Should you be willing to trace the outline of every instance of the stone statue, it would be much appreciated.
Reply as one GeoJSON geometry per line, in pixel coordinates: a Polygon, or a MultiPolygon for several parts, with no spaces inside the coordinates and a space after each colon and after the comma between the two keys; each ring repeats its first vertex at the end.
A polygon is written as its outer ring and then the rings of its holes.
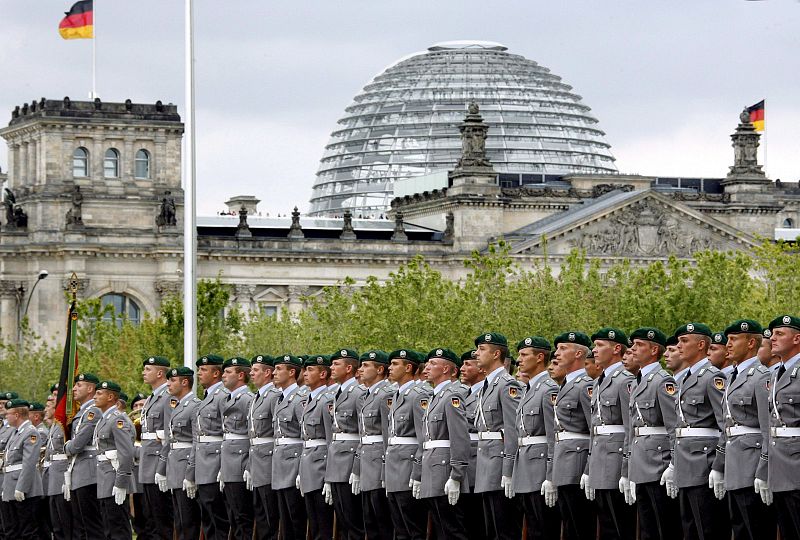
{"type": "Polygon", "coordinates": [[[740,114],[740,122],[743,124],[751,124],[750,114],[747,107],[745,107],[743,111],[740,114]]]}
{"type": "Polygon", "coordinates": [[[454,213],[449,211],[446,215],[446,224],[445,229],[443,233],[443,242],[452,243],[454,239],[455,230],[454,223],[454,213]]]}
{"type": "Polygon", "coordinates": [[[237,238],[244,237],[251,237],[252,235],[247,222],[248,211],[243,205],[239,211],[239,223],[235,235],[237,238]]]}
{"type": "Polygon", "coordinates": [[[292,220],[288,235],[288,238],[293,239],[299,239],[304,238],[304,234],[301,227],[300,222],[300,213],[297,207],[295,206],[291,215],[292,216],[292,220]]]}
{"type": "Polygon", "coordinates": [[[78,226],[83,225],[82,218],[82,205],[84,197],[80,190],[80,186],[75,185],[72,194],[72,205],[66,216],[67,225],[76,225],[78,226]]]}
{"type": "Polygon", "coordinates": [[[343,217],[343,228],[339,239],[346,240],[356,240],[356,235],[352,223],[352,215],[349,209],[345,209],[343,217]]]}
{"type": "Polygon", "coordinates": [[[397,212],[395,216],[395,226],[392,237],[391,236],[391,241],[396,242],[405,242],[409,240],[405,232],[404,225],[404,214],[401,212],[397,212]]]}
{"type": "Polygon", "coordinates": [[[176,207],[174,198],[171,194],[171,191],[166,191],[162,200],[160,207],[159,215],[156,218],[156,224],[160,227],[173,227],[177,225],[176,214],[176,207]]]}
{"type": "Polygon", "coordinates": [[[10,230],[23,229],[27,228],[28,216],[19,205],[16,204],[16,197],[10,189],[5,188],[5,197],[3,203],[5,208],[6,218],[6,228],[10,230]]]}
{"type": "Polygon", "coordinates": [[[485,146],[489,126],[485,124],[479,112],[479,106],[473,100],[468,107],[468,113],[465,120],[459,127],[462,139],[462,155],[457,165],[456,169],[463,168],[491,168],[491,164],[487,158],[485,146]]]}

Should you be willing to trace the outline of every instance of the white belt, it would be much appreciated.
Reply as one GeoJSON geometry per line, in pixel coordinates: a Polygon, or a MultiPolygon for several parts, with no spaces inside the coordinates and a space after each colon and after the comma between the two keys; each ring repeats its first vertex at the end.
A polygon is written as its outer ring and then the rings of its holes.
{"type": "Polygon", "coordinates": [[[191,449],[193,445],[193,443],[189,442],[175,442],[170,445],[171,449],[191,449]]]}
{"type": "Polygon", "coordinates": [[[525,437],[520,437],[518,443],[519,446],[527,446],[539,444],[547,444],[547,436],[527,436],[525,437]]]}
{"type": "Polygon", "coordinates": [[[369,445],[383,442],[383,438],[382,435],[367,435],[361,437],[361,444],[369,445]]]}
{"type": "Polygon", "coordinates": [[[360,434],[348,433],[343,433],[333,433],[333,441],[360,441],[361,439],[360,434]]]}
{"type": "Polygon", "coordinates": [[[469,433],[469,437],[471,442],[479,441],[479,438],[478,433],[469,433]]]}
{"type": "Polygon", "coordinates": [[[198,442],[203,443],[217,442],[221,442],[224,438],[220,435],[199,435],[198,438],[198,442]]]}
{"type": "Polygon", "coordinates": [[[800,428],[794,427],[770,427],[770,432],[773,437],[800,437],[800,428]]]}
{"type": "Polygon", "coordinates": [[[423,443],[423,449],[426,450],[437,448],[450,448],[451,444],[449,440],[430,440],[432,441],[427,441],[423,443]]]}
{"type": "Polygon", "coordinates": [[[327,440],[325,439],[314,439],[312,440],[308,440],[303,442],[304,449],[305,448],[314,448],[327,445],[327,440]]]}
{"type": "Polygon", "coordinates": [[[559,431],[555,433],[555,438],[556,442],[569,440],[584,439],[589,439],[590,437],[589,433],[584,433],[564,431],[559,431]]]}
{"type": "Polygon", "coordinates": [[[143,441],[146,440],[155,440],[159,439],[158,433],[156,431],[155,433],[151,432],[141,433],[141,438],[143,441]]]}
{"type": "Polygon", "coordinates": [[[483,431],[477,433],[479,441],[490,440],[502,440],[503,436],[502,432],[498,431],[483,431]]]}
{"type": "Polygon", "coordinates": [[[142,446],[141,441],[135,441],[134,443],[134,447],[140,447],[142,446]]]}
{"type": "Polygon", "coordinates": [[[741,435],[758,434],[762,433],[759,428],[737,425],[726,428],[726,434],[730,437],[738,436],[741,435]]]}
{"type": "Polygon", "coordinates": [[[275,440],[275,446],[286,445],[299,444],[303,444],[303,440],[299,438],[284,437],[280,437],[275,440]]]}
{"type": "Polygon", "coordinates": [[[22,464],[14,464],[16,465],[11,465],[4,467],[3,472],[6,473],[14,472],[22,470],[23,466],[22,464]]]}
{"type": "Polygon", "coordinates": [[[665,426],[641,426],[639,427],[635,427],[635,436],[661,435],[669,435],[665,426]]]}
{"type": "Polygon", "coordinates": [[[117,459],[118,455],[118,454],[117,450],[107,450],[109,451],[105,451],[102,455],[104,455],[109,459],[117,459]]]}
{"type": "Polygon", "coordinates": [[[42,463],[42,467],[45,468],[45,469],[50,467],[51,466],[51,462],[49,461],[45,461],[42,463]]]}
{"type": "Polygon", "coordinates": [[[165,430],[161,429],[162,430],[156,430],[156,434],[159,439],[164,440],[165,438],[165,430]]]}
{"type": "Polygon", "coordinates": [[[698,437],[713,438],[718,438],[721,434],[721,432],[712,428],[701,428],[686,427],[682,428],[676,428],[676,438],[698,437]]]}
{"type": "Polygon", "coordinates": [[[249,436],[247,435],[232,433],[225,433],[223,437],[224,440],[249,440],[249,436]]]}
{"type": "Polygon", "coordinates": [[[601,425],[593,427],[593,431],[595,435],[608,435],[620,433],[624,433],[625,429],[624,425],[601,425]]]}
{"type": "Polygon", "coordinates": [[[251,445],[255,446],[260,445],[272,443],[276,442],[274,437],[256,437],[251,439],[251,445]]]}
{"type": "Polygon", "coordinates": [[[104,454],[100,454],[96,456],[97,462],[106,462],[110,461],[110,458],[104,454]]]}
{"type": "Polygon", "coordinates": [[[66,461],[67,459],[67,455],[62,453],[63,454],[54,454],[50,456],[50,460],[51,462],[56,461],[66,461]]]}
{"type": "Polygon", "coordinates": [[[391,437],[387,440],[389,445],[417,445],[420,443],[416,437],[395,437],[391,437]]]}

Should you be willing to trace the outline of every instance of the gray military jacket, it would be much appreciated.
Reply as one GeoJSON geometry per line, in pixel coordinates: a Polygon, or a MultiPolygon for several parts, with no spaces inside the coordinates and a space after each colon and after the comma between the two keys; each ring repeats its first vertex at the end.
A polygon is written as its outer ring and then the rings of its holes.
{"type": "Polygon", "coordinates": [[[422,442],[424,438],[424,427],[423,418],[433,392],[428,385],[421,385],[411,380],[405,388],[397,390],[393,396],[386,427],[388,444],[385,456],[385,486],[387,493],[410,491],[409,479],[420,481],[421,477],[422,442]]]}
{"type": "Polygon", "coordinates": [[[376,383],[366,390],[361,401],[358,413],[358,423],[361,442],[358,448],[353,468],[353,473],[359,476],[362,491],[369,491],[382,488],[382,481],[384,477],[384,470],[383,463],[387,438],[388,414],[396,387],[385,379],[376,383]]]}
{"type": "Polygon", "coordinates": [[[223,417],[223,435],[224,439],[221,446],[221,464],[222,480],[227,483],[238,482],[244,482],[243,474],[248,464],[250,449],[248,414],[254,395],[244,386],[231,392],[226,399],[220,402],[221,410],[223,417]]]}
{"type": "Polygon", "coordinates": [[[466,476],[470,450],[470,442],[463,400],[469,388],[457,381],[453,381],[445,384],[433,396],[427,406],[423,420],[424,431],[421,482],[421,497],[426,498],[444,496],[444,486],[448,479],[459,481],[462,493],[469,493],[469,481],[466,476]]]}
{"type": "Polygon", "coordinates": [[[771,376],[770,391],[771,412],[770,417],[771,432],[768,465],[769,487],[774,492],[780,492],[800,490],[800,474],[797,474],[797,456],[800,451],[800,437],[784,430],[787,428],[795,430],[800,429],[800,379],[798,375],[800,360],[792,358],[788,363],[791,367],[785,371],[778,368],[771,376]],[[782,436],[788,433],[792,436],[782,436]]]}
{"type": "Polygon", "coordinates": [[[515,493],[538,493],[544,480],[552,480],[552,463],[555,444],[554,431],[554,406],[559,390],[558,384],[550,378],[546,371],[532,379],[519,404],[516,416],[517,435],[520,443],[514,462],[513,477],[513,484],[515,493]]]}
{"type": "Polygon", "coordinates": [[[139,454],[139,473],[138,480],[140,484],[153,484],[161,455],[165,439],[166,441],[165,429],[168,424],[171,411],[166,382],[151,394],[147,399],[141,413],[141,432],[142,444],[139,454]]]}
{"type": "Polygon", "coordinates": [[[72,491],[86,486],[96,484],[97,478],[97,447],[93,445],[94,431],[96,425],[102,416],[101,410],[94,405],[93,399],[83,404],[73,420],[72,425],[72,438],[66,443],[64,448],[69,460],[68,471],[65,475],[70,474],[72,491]]]}
{"type": "Polygon", "coordinates": [[[0,498],[2,495],[2,485],[3,475],[2,468],[4,463],[5,449],[9,440],[11,436],[14,432],[15,428],[7,424],[3,423],[0,427],[0,498]]]}
{"type": "Polygon", "coordinates": [[[674,455],[675,477],[676,486],[680,488],[707,485],[710,470],[724,471],[724,450],[725,440],[722,401],[726,380],[724,374],[706,360],[700,368],[685,376],[678,392],[678,430],[688,427],[709,429],[719,434],[699,437],[681,437],[677,430],[674,455]]]}
{"type": "Polygon", "coordinates": [[[312,399],[310,391],[303,407],[301,421],[301,432],[302,438],[305,442],[299,467],[299,472],[302,495],[322,489],[325,479],[326,462],[328,453],[328,447],[331,441],[332,417],[329,411],[335,394],[325,387],[312,399]]]}
{"type": "Polygon", "coordinates": [[[273,415],[278,398],[282,392],[269,382],[268,388],[264,392],[263,397],[260,391],[256,393],[250,405],[249,420],[250,454],[247,467],[251,475],[254,488],[272,484],[272,463],[274,448],[274,434],[273,415]]]}
{"type": "Polygon", "coordinates": [[[630,453],[628,461],[628,479],[638,484],[652,482],[659,482],[664,471],[670,464],[675,443],[675,428],[677,423],[676,400],[678,385],[672,375],[659,366],[643,376],[641,381],[632,391],[629,402],[630,430],[630,453]]]}
{"type": "Polygon", "coordinates": [[[46,496],[54,496],[61,495],[64,482],[64,474],[67,468],[68,464],[64,450],[64,435],[62,426],[58,423],[54,421],[49,432],[46,442],[46,448],[43,466],[47,473],[46,477],[47,481],[43,486],[46,496]]]}
{"type": "Polygon", "coordinates": [[[112,496],[113,486],[130,491],[132,487],[132,474],[135,432],[134,426],[126,414],[112,406],[101,418],[96,425],[94,437],[98,450],[97,463],[97,499],[108,498],[112,496]]]}
{"type": "Polygon", "coordinates": [[[752,487],[755,478],[767,481],[767,468],[769,448],[769,383],[770,373],[768,368],[764,367],[758,359],[754,358],[750,364],[746,364],[742,370],[737,369],[737,374],[726,390],[724,402],[726,433],[725,468],[725,484],[728,491],[752,487]]]}
{"type": "Polygon", "coordinates": [[[197,407],[196,426],[197,441],[190,453],[187,469],[187,479],[200,485],[216,483],[221,464],[220,450],[222,439],[222,419],[220,402],[227,398],[228,392],[220,382],[211,386],[197,407]]]}
{"type": "Polygon", "coordinates": [[[166,430],[166,440],[162,449],[161,458],[158,468],[158,473],[167,477],[168,489],[182,489],[184,479],[195,475],[189,471],[189,457],[193,446],[196,442],[196,424],[195,419],[200,401],[192,391],[180,399],[170,396],[170,404],[173,409],[166,430]]]}
{"type": "Polygon", "coordinates": [[[357,413],[358,407],[365,390],[353,380],[345,390],[338,389],[334,395],[333,403],[331,408],[332,422],[332,439],[328,455],[325,478],[325,482],[334,482],[347,483],[352,472],[356,454],[360,441],[357,413]]]}
{"type": "Polygon", "coordinates": [[[2,488],[2,498],[3,502],[15,501],[14,495],[15,491],[21,491],[29,498],[43,495],[43,488],[38,466],[41,448],[44,443],[43,439],[38,431],[29,421],[25,421],[19,428],[13,429],[12,433],[6,444],[4,469],[11,467],[20,469],[4,473],[2,488]]]}
{"type": "Polygon", "coordinates": [[[558,486],[579,484],[581,476],[587,472],[590,437],[589,433],[591,421],[591,394],[593,386],[593,381],[581,368],[580,373],[559,389],[554,409],[555,442],[553,458],[553,485],[558,486]]]}
{"type": "Polygon", "coordinates": [[[272,490],[295,488],[298,474],[300,460],[303,450],[300,422],[304,405],[308,392],[307,387],[296,387],[287,393],[286,398],[279,397],[274,412],[274,430],[276,441],[272,463],[272,490]]]}
{"type": "MultiPolygon", "coordinates": [[[[470,492],[475,492],[475,478],[477,477],[478,465],[478,429],[475,423],[475,416],[478,411],[478,395],[480,392],[480,388],[474,389],[471,385],[464,400],[464,408],[467,418],[467,426],[469,429],[469,465],[467,465],[467,478],[469,481],[469,488],[470,492]]],[[[483,384],[482,380],[479,384],[483,384]]]]}
{"type": "Polygon", "coordinates": [[[595,381],[592,393],[592,427],[590,432],[589,481],[590,486],[596,489],[617,490],[620,477],[628,477],[628,461],[630,434],[630,417],[629,402],[631,393],[636,383],[635,377],[624,369],[620,361],[618,367],[605,376],[601,375],[603,382],[595,381]]]}

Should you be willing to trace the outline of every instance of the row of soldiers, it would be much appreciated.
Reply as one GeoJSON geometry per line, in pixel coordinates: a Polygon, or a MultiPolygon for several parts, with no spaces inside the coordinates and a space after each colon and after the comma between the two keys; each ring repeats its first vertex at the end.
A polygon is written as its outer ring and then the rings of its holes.
{"type": "Polygon", "coordinates": [[[363,353],[344,348],[330,355],[233,358],[205,355],[195,363],[203,399],[193,391],[195,372],[157,356],[144,360],[143,379],[154,391],[142,404],[140,442],[129,417],[117,408],[120,386],[85,373],[78,376],[72,396],[81,405],[66,443],[56,423],[45,438],[27,421],[28,404],[12,398],[6,405],[10,438],[6,439],[2,512],[16,527],[10,538],[39,538],[29,517],[46,494],[54,522],[72,521],[73,532],[56,538],[132,538],[127,498],[140,490],[141,538],[218,539],[284,538],[423,539],[431,532],[436,538],[503,538],[584,539],[684,539],[773,539],[779,527],[782,540],[799,538],[800,475],[791,467],[800,441],[800,318],[782,314],[764,329],[754,320],[739,320],[717,334],[701,323],[686,323],[668,337],[658,328],[638,328],[630,334],[609,326],[590,335],[577,331],[564,332],[551,343],[538,335],[517,342],[518,377],[507,371],[508,341],[493,331],[475,338],[475,348],[460,355],[444,347],[423,354],[410,349],[363,353]],[[41,444],[46,444],[42,476],[36,467],[41,444]]]}

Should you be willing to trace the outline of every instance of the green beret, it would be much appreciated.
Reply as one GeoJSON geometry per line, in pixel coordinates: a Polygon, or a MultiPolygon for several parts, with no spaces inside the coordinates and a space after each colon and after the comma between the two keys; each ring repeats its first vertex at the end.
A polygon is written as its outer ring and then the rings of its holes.
{"type": "Polygon", "coordinates": [[[603,327],[591,336],[592,341],[598,340],[611,341],[621,344],[627,347],[630,343],[626,334],[622,330],[611,327],[603,327]]]}
{"type": "Polygon", "coordinates": [[[561,343],[574,343],[578,344],[591,348],[593,344],[589,336],[582,332],[564,332],[555,338],[554,343],[556,347],[561,343]]]}
{"type": "Polygon", "coordinates": [[[444,348],[437,348],[429,351],[425,358],[429,360],[433,358],[439,358],[447,360],[453,362],[456,366],[461,367],[462,363],[461,359],[455,352],[450,349],[444,348]]]}
{"type": "Polygon", "coordinates": [[[674,336],[678,338],[683,335],[693,334],[702,335],[712,338],[712,332],[710,328],[706,325],[701,323],[687,323],[676,330],[674,336]]]}
{"type": "Polygon", "coordinates": [[[199,367],[202,365],[213,365],[222,366],[225,360],[221,356],[214,354],[205,355],[196,361],[196,366],[199,367]]]}
{"type": "Polygon", "coordinates": [[[120,392],[118,398],[120,398],[118,399],[127,403],[129,401],[129,397],[126,393],[122,392],[120,392]]]}
{"type": "Polygon", "coordinates": [[[763,331],[763,337],[767,339],[770,339],[772,335],[772,331],[768,328],[765,328],[763,331]]]}
{"type": "Polygon", "coordinates": [[[105,380],[98,384],[98,390],[106,390],[118,393],[120,393],[121,389],[120,385],[115,382],[109,380],[105,380]]]}
{"type": "Polygon", "coordinates": [[[762,334],[763,332],[763,327],[756,321],[749,319],[741,319],[732,323],[723,331],[726,336],[733,334],[743,333],[762,334]]]}
{"type": "Polygon", "coordinates": [[[29,410],[33,412],[43,412],[45,408],[44,404],[43,404],[39,402],[30,402],[29,405],[29,410]]]}
{"type": "MultiPolygon", "coordinates": [[[[669,342],[665,334],[657,328],[651,327],[643,327],[635,330],[631,333],[630,338],[631,342],[637,339],[652,342],[666,347],[669,342]]],[[[677,344],[677,339],[673,335],[670,339],[676,340],[672,344],[677,344]]]]}
{"type": "Polygon", "coordinates": [[[151,356],[143,361],[143,366],[147,366],[149,365],[163,367],[170,367],[170,362],[167,358],[160,356],[151,356]]]}
{"type": "Polygon", "coordinates": [[[342,359],[347,358],[357,360],[359,359],[359,355],[357,351],[352,349],[344,349],[344,348],[337,351],[330,355],[331,361],[338,359],[342,359]]]}
{"type": "Polygon", "coordinates": [[[388,354],[384,351],[378,350],[371,350],[362,354],[360,358],[360,362],[369,361],[377,362],[381,364],[388,365],[390,362],[388,354]]]}
{"type": "Polygon", "coordinates": [[[463,362],[467,360],[471,360],[476,359],[474,355],[476,351],[474,349],[470,349],[472,350],[467,351],[462,354],[460,358],[462,362],[463,366],[463,362]]]}
{"type": "Polygon", "coordinates": [[[307,367],[310,366],[314,366],[331,367],[331,362],[330,357],[327,355],[318,354],[320,355],[308,355],[306,359],[303,362],[303,366],[307,367]]]}
{"type": "Polygon", "coordinates": [[[526,337],[517,343],[516,347],[517,351],[519,351],[525,348],[530,348],[539,349],[547,351],[551,351],[551,346],[549,341],[543,337],[539,336],[530,336],[526,337]]]}
{"type": "Polygon", "coordinates": [[[5,392],[1,394],[0,395],[1,398],[7,400],[11,400],[16,399],[19,397],[17,393],[12,391],[13,392],[5,392]]]}
{"type": "Polygon", "coordinates": [[[423,355],[416,351],[409,349],[398,349],[390,352],[388,356],[388,360],[390,361],[395,358],[411,362],[415,364],[419,364],[423,362],[425,358],[423,355]]]}
{"type": "Polygon", "coordinates": [[[28,401],[18,398],[14,398],[6,402],[6,409],[22,408],[21,407],[29,408],[30,405],[28,401]]]}
{"type": "Polygon", "coordinates": [[[670,346],[676,346],[678,342],[677,336],[673,334],[666,338],[665,345],[665,346],[669,347],[670,346]]]}
{"type": "Polygon", "coordinates": [[[721,345],[726,345],[727,343],[727,335],[723,332],[715,332],[712,336],[712,344],[721,345]]]}
{"type": "Polygon", "coordinates": [[[58,384],[52,384],[49,391],[51,393],[57,390],[58,388],[58,384]]]}
{"type": "Polygon", "coordinates": [[[97,376],[91,373],[80,373],[75,379],[76,382],[88,382],[92,383],[96,385],[100,382],[97,376]]]}
{"type": "Polygon", "coordinates": [[[173,368],[168,371],[167,376],[168,378],[177,377],[194,377],[194,371],[187,367],[181,366],[182,367],[173,368]]]}
{"type": "Polygon", "coordinates": [[[298,356],[301,360],[303,363],[310,358],[310,355],[304,354],[298,356]]]}
{"type": "Polygon", "coordinates": [[[793,316],[787,314],[779,316],[772,320],[769,324],[769,328],[772,332],[776,328],[785,327],[792,328],[796,330],[800,330],[800,318],[793,316]]]}
{"type": "Polygon", "coordinates": [[[274,358],[269,355],[255,355],[251,360],[251,365],[260,364],[268,366],[273,366],[274,358]]]}
{"type": "Polygon", "coordinates": [[[223,369],[230,367],[243,367],[250,368],[251,364],[249,360],[238,356],[236,357],[232,357],[227,360],[223,363],[223,369]]]}
{"type": "Polygon", "coordinates": [[[137,402],[142,400],[146,400],[147,398],[148,397],[140,392],[139,392],[134,395],[134,396],[130,403],[131,407],[137,402]]]}
{"type": "Polygon", "coordinates": [[[478,347],[482,343],[508,347],[508,343],[507,339],[504,335],[497,333],[493,332],[489,332],[479,336],[474,339],[475,346],[478,347]]]}
{"type": "Polygon", "coordinates": [[[286,354],[285,355],[274,357],[274,365],[285,364],[301,368],[303,367],[303,363],[302,359],[297,356],[286,354]]]}

